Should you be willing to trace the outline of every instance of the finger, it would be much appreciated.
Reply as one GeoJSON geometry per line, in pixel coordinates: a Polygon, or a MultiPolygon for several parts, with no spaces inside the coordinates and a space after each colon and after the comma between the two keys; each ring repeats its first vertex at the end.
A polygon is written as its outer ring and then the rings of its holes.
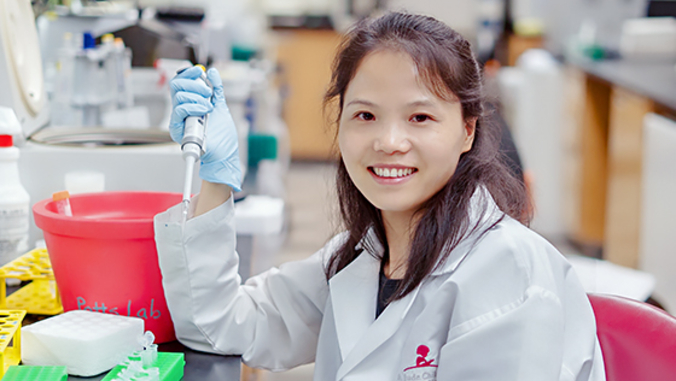
{"type": "Polygon", "coordinates": [[[203,71],[202,68],[201,68],[197,66],[193,66],[181,71],[174,77],[175,79],[180,78],[189,79],[193,80],[198,78],[202,75],[203,71]]]}
{"type": "Polygon", "coordinates": [[[184,133],[183,132],[183,127],[181,126],[171,126],[169,130],[170,136],[172,140],[178,143],[182,141],[184,133]]]}
{"type": "Polygon", "coordinates": [[[225,102],[224,92],[223,89],[223,84],[219,72],[214,68],[212,68],[207,71],[207,78],[212,85],[213,89],[214,99],[213,98],[214,103],[222,101],[225,102]]]}
{"type": "Polygon", "coordinates": [[[212,95],[212,91],[202,80],[186,79],[182,79],[178,78],[180,79],[175,79],[170,82],[170,88],[174,94],[183,91],[195,93],[201,95],[206,98],[210,98],[212,95]]]}
{"type": "Polygon", "coordinates": [[[183,104],[174,108],[172,115],[172,120],[183,120],[190,116],[202,116],[207,114],[211,109],[201,104],[183,104]]]}
{"type": "Polygon", "coordinates": [[[189,92],[182,91],[175,94],[173,102],[175,107],[182,104],[199,104],[203,105],[211,110],[213,107],[209,99],[197,94],[189,92]]]}

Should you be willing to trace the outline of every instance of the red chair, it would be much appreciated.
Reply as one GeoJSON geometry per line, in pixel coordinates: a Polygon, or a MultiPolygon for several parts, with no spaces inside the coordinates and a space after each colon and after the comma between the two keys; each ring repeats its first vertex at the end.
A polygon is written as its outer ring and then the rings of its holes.
{"type": "Polygon", "coordinates": [[[641,381],[676,380],[676,318],[661,310],[651,305],[622,297],[608,295],[590,294],[589,298],[596,317],[597,331],[604,358],[607,381],[641,381]]]}

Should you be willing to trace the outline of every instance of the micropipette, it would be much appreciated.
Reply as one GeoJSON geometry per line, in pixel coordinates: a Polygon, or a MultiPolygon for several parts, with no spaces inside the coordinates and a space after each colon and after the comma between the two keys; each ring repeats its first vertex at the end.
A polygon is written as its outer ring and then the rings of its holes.
{"type": "MultiPolygon", "coordinates": [[[[208,116],[208,114],[200,117],[192,116],[186,118],[185,123],[184,135],[181,143],[182,155],[185,161],[186,165],[183,195],[183,210],[184,218],[187,216],[190,199],[194,166],[196,162],[204,152],[205,133],[208,116]]],[[[205,73],[206,69],[201,65],[195,65],[201,68],[203,72],[200,77],[209,87],[213,89],[212,85],[207,78],[205,73]]]]}

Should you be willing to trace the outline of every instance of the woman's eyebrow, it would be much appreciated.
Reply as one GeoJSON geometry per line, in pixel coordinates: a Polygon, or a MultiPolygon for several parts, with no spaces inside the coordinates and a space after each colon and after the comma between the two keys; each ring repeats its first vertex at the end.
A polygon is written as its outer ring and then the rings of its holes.
{"type": "Polygon", "coordinates": [[[426,100],[419,100],[411,102],[406,105],[409,107],[434,107],[435,105],[435,103],[430,100],[424,99],[426,100]]]}
{"type": "Polygon", "coordinates": [[[345,107],[353,105],[361,105],[371,107],[377,107],[375,103],[366,100],[360,99],[356,99],[349,102],[345,105],[345,107]]]}

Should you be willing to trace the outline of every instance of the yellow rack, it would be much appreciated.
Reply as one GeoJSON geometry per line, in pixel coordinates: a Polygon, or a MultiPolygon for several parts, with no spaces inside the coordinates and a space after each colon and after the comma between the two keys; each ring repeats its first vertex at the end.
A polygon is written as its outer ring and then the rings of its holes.
{"type": "Polygon", "coordinates": [[[62,313],[63,309],[48,254],[46,249],[35,249],[0,267],[0,309],[19,310],[25,310],[28,314],[54,315],[62,313]],[[5,278],[12,278],[31,282],[7,297],[5,278]]]}
{"type": "Polygon", "coordinates": [[[21,360],[21,329],[22,321],[26,314],[26,311],[20,310],[0,310],[0,363],[3,363],[0,367],[0,380],[9,367],[13,365],[18,365],[21,360]]]}

